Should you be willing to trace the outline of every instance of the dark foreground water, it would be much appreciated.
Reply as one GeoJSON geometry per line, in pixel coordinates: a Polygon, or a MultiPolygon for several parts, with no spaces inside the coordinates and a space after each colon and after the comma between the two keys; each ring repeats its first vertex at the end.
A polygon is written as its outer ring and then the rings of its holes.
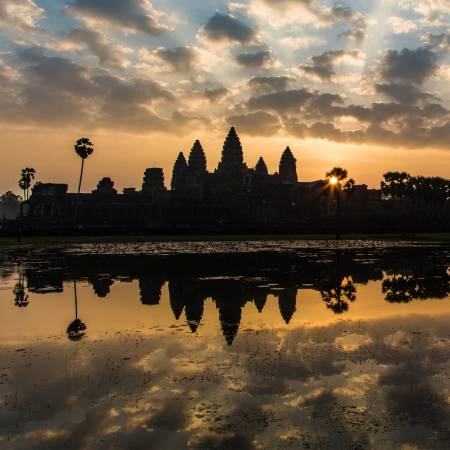
{"type": "Polygon", "coordinates": [[[450,345],[449,248],[437,244],[369,242],[295,242],[109,244],[70,247],[5,249],[0,253],[0,449],[130,449],[138,450],[227,449],[404,449],[450,449],[450,345]]]}

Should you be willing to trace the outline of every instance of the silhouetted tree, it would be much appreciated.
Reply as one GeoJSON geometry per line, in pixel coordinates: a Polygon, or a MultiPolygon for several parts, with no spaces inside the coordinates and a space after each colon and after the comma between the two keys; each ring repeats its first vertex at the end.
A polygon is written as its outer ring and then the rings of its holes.
{"type": "Polygon", "coordinates": [[[13,219],[17,216],[20,209],[20,205],[22,198],[18,195],[14,194],[12,191],[8,191],[0,196],[0,214],[2,218],[13,219]]]}
{"type": "Polygon", "coordinates": [[[94,149],[93,144],[88,138],[82,137],[76,141],[74,148],[76,153],[81,159],[81,166],[79,182],[78,187],[78,195],[80,192],[81,186],[84,167],[84,162],[87,157],[92,154],[94,149]]]}
{"type": "Polygon", "coordinates": [[[332,170],[326,173],[326,182],[331,190],[335,194],[336,200],[336,239],[340,239],[340,199],[342,192],[351,193],[353,189],[355,183],[353,179],[351,178],[346,181],[344,181],[348,178],[348,174],[347,170],[340,167],[334,167],[332,170]]]}
{"type": "Polygon", "coordinates": [[[381,189],[383,197],[387,199],[398,199],[407,198],[409,194],[411,175],[405,172],[388,172],[383,175],[384,181],[381,182],[381,189]]]}
{"type": "Polygon", "coordinates": [[[439,177],[435,177],[413,176],[405,172],[388,172],[383,175],[384,180],[380,183],[383,197],[388,200],[409,199],[414,201],[421,200],[433,204],[445,202],[450,200],[450,181],[439,177]]]}
{"type": "Polygon", "coordinates": [[[75,279],[74,281],[74,292],[75,314],[75,319],[71,322],[67,328],[67,335],[69,340],[76,341],[80,340],[85,336],[86,326],[78,317],[77,293],[77,287],[75,279]]]}
{"type": "Polygon", "coordinates": [[[35,174],[36,172],[34,168],[25,168],[21,170],[21,175],[18,182],[19,187],[23,190],[24,194],[24,200],[28,200],[29,196],[29,188],[30,190],[32,180],[35,178],[35,174]]]}

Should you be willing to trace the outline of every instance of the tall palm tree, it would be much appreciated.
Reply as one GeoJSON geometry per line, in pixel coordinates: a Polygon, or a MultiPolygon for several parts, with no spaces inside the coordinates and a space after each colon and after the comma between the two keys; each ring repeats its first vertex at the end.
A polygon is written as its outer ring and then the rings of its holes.
{"type": "Polygon", "coordinates": [[[332,170],[326,173],[326,184],[332,191],[336,197],[336,239],[340,239],[340,199],[342,192],[350,193],[353,189],[355,181],[351,178],[345,181],[348,177],[348,171],[340,167],[334,167],[332,170]]]}
{"type": "Polygon", "coordinates": [[[81,166],[79,182],[78,187],[78,195],[80,192],[82,179],[84,167],[84,162],[87,157],[92,154],[94,150],[93,145],[89,138],[83,137],[76,141],[74,148],[76,153],[80,156],[81,160],[81,166]]]}
{"type": "Polygon", "coordinates": [[[78,310],[77,291],[77,287],[75,279],[73,285],[74,292],[75,314],[75,319],[71,322],[67,328],[67,335],[69,340],[76,341],[81,340],[85,336],[86,332],[86,327],[85,323],[81,321],[78,317],[78,310]]]}
{"type": "Polygon", "coordinates": [[[23,190],[24,194],[24,200],[28,200],[29,196],[29,188],[30,190],[32,180],[35,178],[35,174],[36,172],[34,168],[25,168],[21,170],[21,175],[18,182],[19,187],[23,190]]]}

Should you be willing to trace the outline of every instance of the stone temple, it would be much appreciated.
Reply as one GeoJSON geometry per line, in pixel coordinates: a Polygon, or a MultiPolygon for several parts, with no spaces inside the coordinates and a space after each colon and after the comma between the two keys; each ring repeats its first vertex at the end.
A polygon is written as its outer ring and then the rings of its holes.
{"type": "MultiPolygon", "coordinates": [[[[68,184],[36,183],[30,199],[24,203],[22,220],[25,226],[31,229],[69,229],[75,226],[95,231],[104,229],[119,230],[194,231],[293,229],[303,228],[314,221],[315,226],[326,220],[331,208],[323,190],[324,182],[320,180],[311,182],[299,181],[296,159],[288,146],[281,154],[278,171],[270,175],[264,160],[261,156],[254,167],[250,167],[245,163],[243,149],[235,128],[231,127],[224,142],[220,161],[214,171],[208,171],[206,155],[199,140],[195,141],[187,156],[180,152],[174,164],[169,190],[166,186],[162,168],[149,168],[145,170],[141,190],[133,188],[124,188],[122,193],[118,193],[112,180],[107,177],[101,179],[92,193],[68,193],[68,184]]],[[[379,194],[360,184],[350,202],[360,210],[367,207],[371,198],[375,200],[379,194]]]]}

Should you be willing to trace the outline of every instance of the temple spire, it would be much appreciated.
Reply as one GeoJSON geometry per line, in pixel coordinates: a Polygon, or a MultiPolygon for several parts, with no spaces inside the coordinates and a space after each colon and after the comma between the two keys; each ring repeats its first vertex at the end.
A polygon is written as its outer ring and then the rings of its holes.
{"type": "Polygon", "coordinates": [[[183,152],[180,152],[175,162],[173,170],[171,185],[171,189],[175,191],[183,189],[186,181],[186,175],[188,170],[188,166],[185,158],[183,152]]]}
{"type": "Polygon", "coordinates": [[[293,184],[298,182],[296,167],[296,160],[292,153],[291,149],[287,146],[281,157],[279,167],[279,174],[282,182],[286,183],[293,184]]]}
{"type": "Polygon", "coordinates": [[[196,140],[194,143],[189,155],[188,165],[191,173],[197,176],[201,176],[207,173],[207,168],[206,170],[207,163],[205,153],[199,140],[196,140]]]}
{"type": "Polygon", "coordinates": [[[218,171],[226,173],[238,173],[245,169],[245,165],[243,159],[243,153],[241,143],[239,138],[234,127],[231,127],[229,132],[224,142],[221,161],[219,162],[218,171]]]}
{"type": "Polygon", "coordinates": [[[255,167],[255,173],[260,176],[264,176],[268,175],[268,171],[267,166],[263,158],[264,157],[260,157],[255,167]]]}

